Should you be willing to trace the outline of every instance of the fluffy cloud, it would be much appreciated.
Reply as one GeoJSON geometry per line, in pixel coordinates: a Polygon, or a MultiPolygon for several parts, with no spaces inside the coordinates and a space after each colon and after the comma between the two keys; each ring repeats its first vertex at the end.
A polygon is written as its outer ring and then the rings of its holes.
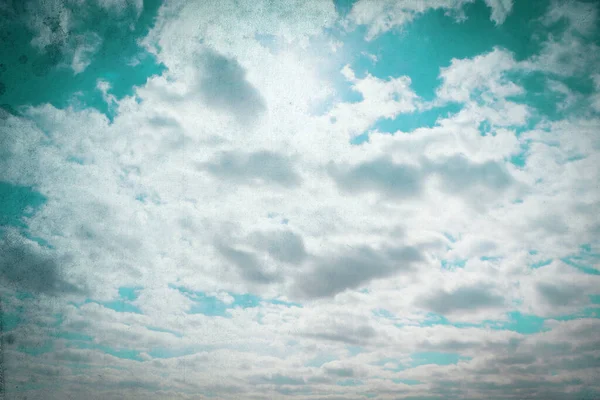
{"type": "Polygon", "coordinates": [[[442,9],[448,12],[453,11],[460,19],[461,13],[461,8],[466,4],[472,2],[472,0],[444,0],[422,1],[384,1],[362,0],[353,5],[350,17],[351,21],[360,25],[366,25],[369,27],[367,38],[371,39],[378,35],[398,26],[411,22],[415,17],[429,10],[442,9]]]}
{"type": "Polygon", "coordinates": [[[259,115],[265,108],[264,101],[254,87],[245,80],[245,72],[235,59],[228,59],[217,53],[209,51],[205,51],[200,57],[201,63],[204,69],[198,88],[202,99],[207,106],[219,109],[224,109],[229,113],[233,114],[243,123],[247,123],[259,115]]]}
{"type": "Polygon", "coordinates": [[[513,0],[485,0],[485,2],[491,9],[491,15],[490,19],[496,23],[497,25],[502,24],[510,13],[512,9],[513,5],[513,0]]]}
{"type": "MultiPolygon", "coordinates": [[[[360,0],[353,5],[349,18],[352,23],[359,25],[364,25],[368,27],[367,39],[369,40],[392,29],[408,24],[426,12],[434,10],[444,10],[446,15],[450,15],[459,21],[465,18],[463,7],[475,1],[473,0],[434,0],[420,1],[408,0],[394,1],[360,0]]],[[[491,9],[490,19],[498,25],[503,23],[512,10],[513,0],[485,0],[486,5],[491,9]]]]}
{"type": "Polygon", "coordinates": [[[72,62],[71,67],[76,75],[82,72],[90,65],[91,61],[91,57],[96,53],[102,42],[102,40],[97,34],[93,33],[89,33],[82,37],[82,44],[78,45],[74,53],[72,62]]]}
{"type": "Polygon", "coordinates": [[[444,83],[438,88],[437,96],[442,99],[452,101],[465,102],[473,98],[473,96],[481,97],[484,101],[489,102],[499,98],[504,98],[522,93],[523,89],[504,76],[506,72],[516,67],[516,63],[510,53],[496,47],[492,52],[474,58],[461,60],[453,59],[449,67],[442,69],[441,74],[444,83]]]}
{"type": "Polygon", "coordinates": [[[421,256],[417,250],[411,247],[383,249],[372,249],[367,247],[353,248],[341,250],[343,255],[324,258],[316,262],[312,270],[308,269],[296,282],[297,288],[301,295],[312,297],[325,297],[334,295],[346,289],[356,289],[362,284],[367,284],[370,280],[387,277],[404,270],[410,270],[414,263],[421,260],[421,256]]]}
{"type": "Polygon", "coordinates": [[[502,296],[494,292],[493,287],[482,285],[470,287],[468,286],[458,288],[451,292],[437,292],[427,297],[420,299],[417,304],[429,310],[442,315],[450,315],[468,310],[480,308],[486,308],[501,307],[505,301],[502,296]]]}

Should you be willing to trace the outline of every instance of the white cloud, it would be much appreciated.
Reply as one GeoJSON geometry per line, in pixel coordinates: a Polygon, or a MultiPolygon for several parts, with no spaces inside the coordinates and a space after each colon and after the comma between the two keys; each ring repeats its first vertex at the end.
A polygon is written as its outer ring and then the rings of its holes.
{"type": "MultiPolygon", "coordinates": [[[[466,5],[474,2],[474,0],[404,0],[397,1],[390,0],[360,0],[354,4],[348,18],[351,23],[359,25],[367,25],[366,39],[371,40],[383,33],[410,23],[426,12],[439,9],[444,10],[447,16],[452,16],[458,22],[466,18],[463,8],[466,5]]],[[[514,0],[484,0],[491,9],[490,19],[500,26],[511,12],[514,0]]]]}
{"type": "Polygon", "coordinates": [[[224,1],[213,3],[202,1],[175,1],[161,7],[156,25],[145,40],[146,45],[153,50],[158,43],[161,50],[158,58],[174,71],[198,48],[199,42],[217,48],[227,56],[233,52],[238,58],[253,57],[261,53],[251,54],[260,44],[254,40],[256,34],[273,35],[282,40],[289,42],[293,41],[305,45],[308,37],[321,33],[322,29],[335,23],[336,16],[333,2],[288,0],[275,4],[264,1],[244,5],[231,1],[224,1]],[[194,38],[199,40],[171,40],[178,37],[194,38]],[[235,24],[236,30],[230,29],[235,24]],[[201,15],[201,19],[196,18],[201,15]]]}
{"type": "Polygon", "coordinates": [[[557,104],[557,108],[560,110],[568,109],[574,105],[578,99],[578,95],[571,90],[567,85],[559,81],[551,80],[548,83],[548,87],[553,91],[563,96],[562,102],[557,104]]]}
{"type": "Polygon", "coordinates": [[[553,1],[542,20],[545,24],[550,25],[554,24],[564,19],[568,21],[570,30],[574,30],[584,35],[588,35],[592,33],[597,26],[597,18],[598,12],[597,5],[593,3],[569,0],[561,2],[553,1]]]}
{"type": "Polygon", "coordinates": [[[472,0],[429,0],[425,1],[411,0],[404,0],[400,1],[386,0],[381,1],[375,0],[360,0],[353,5],[349,18],[355,24],[368,26],[367,40],[373,39],[378,35],[411,22],[419,15],[431,10],[440,9],[446,10],[447,13],[454,13],[459,20],[463,16],[461,10],[464,5],[472,2],[472,0]]]}
{"type": "Polygon", "coordinates": [[[511,12],[513,5],[513,0],[485,0],[485,2],[492,10],[490,19],[498,25],[502,24],[511,12]]]}
{"type": "Polygon", "coordinates": [[[335,124],[338,132],[347,132],[351,136],[355,136],[365,131],[380,118],[392,119],[402,113],[409,113],[415,111],[419,104],[418,96],[410,89],[411,79],[406,76],[384,80],[377,78],[369,74],[361,79],[356,77],[353,70],[349,66],[345,66],[341,72],[348,81],[352,83],[352,90],[362,95],[363,99],[356,103],[345,103],[337,104],[329,113],[330,120],[335,124]]]}
{"type": "Polygon", "coordinates": [[[98,50],[103,40],[95,33],[88,33],[90,34],[80,36],[81,44],[77,46],[74,52],[73,58],[71,66],[76,75],[84,71],[91,63],[91,59],[98,50]]]}
{"type": "Polygon", "coordinates": [[[449,67],[443,68],[440,74],[444,83],[437,90],[438,98],[449,101],[466,102],[474,97],[480,98],[486,103],[523,93],[523,89],[505,76],[506,72],[515,68],[517,64],[510,52],[496,47],[493,51],[470,59],[453,59],[449,67]]]}
{"type": "Polygon", "coordinates": [[[568,76],[584,74],[594,65],[598,62],[598,46],[593,43],[586,42],[569,32],[566,32],[558,38],[551,36],[543,44],[540,53],[521,63],[522,67],[528,70],[541,71],[555,74],[559,76],[568,76]]]}

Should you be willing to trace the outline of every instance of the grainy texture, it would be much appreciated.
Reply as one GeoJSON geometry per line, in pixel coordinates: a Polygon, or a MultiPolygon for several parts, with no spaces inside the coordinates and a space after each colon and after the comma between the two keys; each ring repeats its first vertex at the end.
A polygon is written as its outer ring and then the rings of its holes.
{"type": "Polygon", "coordinates": [[[8,400],[202,400],[301,399],[600,400],[600,51],[599,2],[588,0],[0,0],[0,394],[8,400]]]}

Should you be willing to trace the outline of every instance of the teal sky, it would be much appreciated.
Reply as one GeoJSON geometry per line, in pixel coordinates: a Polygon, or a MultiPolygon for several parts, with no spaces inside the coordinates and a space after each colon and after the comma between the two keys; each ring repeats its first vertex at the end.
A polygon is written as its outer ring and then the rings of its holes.
{"type": "Polygon", "coordinates": [[[17,0],[0,3],[0,292],[5,398],[50,399],[365,399],[595,399],[600,397],[600,190],[600,33],[596,1],[454,0],[225,1],[181,0],[17,0]]]}

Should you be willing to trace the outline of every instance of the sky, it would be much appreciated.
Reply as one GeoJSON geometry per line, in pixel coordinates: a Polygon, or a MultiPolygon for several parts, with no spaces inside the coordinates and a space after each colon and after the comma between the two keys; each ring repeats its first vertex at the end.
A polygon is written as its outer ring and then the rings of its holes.
{"type": "Polygon", "coordinates": [[[496,0],[1,0],[0,5],[0,289],[5,399],[194,399],[513,399],[592,400],[600,398],[600,57],[599,5],[596,1],[496,0]]]}

